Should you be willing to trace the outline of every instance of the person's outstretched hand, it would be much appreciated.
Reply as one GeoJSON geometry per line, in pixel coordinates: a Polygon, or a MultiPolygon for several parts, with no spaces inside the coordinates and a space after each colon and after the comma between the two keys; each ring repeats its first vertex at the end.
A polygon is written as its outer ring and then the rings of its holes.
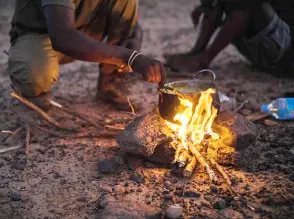
{"type": "Polygon", "coordinates": [[[166,72],[164,67],[162,63],[159,61],[155,59],[150,58],[144,55],[140,54],[134,61],[131,67],[132,67],[133,71],[140,73],[141,73],[145,81],[147,81],[153,83],[159,83],[160,87],[161,86],[165,83],[166,77],[166,72]]]}
{"type": "Polygon", "coordinates": [[[193,54],[184,54],[164,55],[168,65],[175,69],[177,69],[183,72],[189,73],[193,73],[198,72],[198,71],[209,67],[210,63],[209,58],[208,60],[207,55],[204,51],[203,53],[193,54]]]}

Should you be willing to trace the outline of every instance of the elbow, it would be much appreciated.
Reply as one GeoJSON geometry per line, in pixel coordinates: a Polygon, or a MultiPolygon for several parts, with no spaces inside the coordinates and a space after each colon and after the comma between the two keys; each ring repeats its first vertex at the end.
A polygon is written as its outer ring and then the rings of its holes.
{"type": "Polygon", "coordinates": [[[58,31],[49,33],[49,38],[50,36],[51,43],[53,50],[63,53],[67,50],[69,40],[68,42],[68,40],[70,35],[71,35],[69,31],[68,30],[64,30],[62,31],[58,31]]]}

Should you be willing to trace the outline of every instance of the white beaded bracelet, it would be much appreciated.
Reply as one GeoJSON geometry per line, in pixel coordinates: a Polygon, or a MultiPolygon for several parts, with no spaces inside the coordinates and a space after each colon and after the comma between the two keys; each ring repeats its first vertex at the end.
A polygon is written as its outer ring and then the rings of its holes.
{"type": "MultiPolygon", "coordinates": [[[[140,55],[142,54],[136,51],[133,51],[131,55],[128,60],[127,65],[129,67],[130,71],[133,71],[131,66],[132,66],[133,63],[136,58],[140,55]]],[[[123,67],[124,68],[127,66],[123,65],[119,67],[118,72],[122,72],[123,71],[123,67]]]]}
{"type": "Polygon", "coordinates": [[[140,55],[141,55],[141,53],[137,53],[132,59],[130,62],[129,68],[132,69],[132,65],[135,59],[140,55]]]}

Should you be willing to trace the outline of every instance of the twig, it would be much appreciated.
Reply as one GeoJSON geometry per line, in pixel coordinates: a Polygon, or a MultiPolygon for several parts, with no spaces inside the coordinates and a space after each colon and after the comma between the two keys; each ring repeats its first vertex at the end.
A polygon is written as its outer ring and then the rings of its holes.
{"type": "Polygon", "coordinates": [[[1,133],[6,134],[12,134],[12,131],[8,130],[2,130],[1,133]]]}
{"type": "Polygon", "coordinates": [[[57,137],[66,137],[63,135],[59,134],[59,133],[52,130],[50,130],[35,124],[30,124],[34,126],[40,130],[50,135],[57,137]]]}
{"type": "Polygon", "coordinates": [[[30,151],[30,134],[31,136],[30,126],[28,123],[26,126],[26,137],[25,141],[26,155],[28,155],[30,151]]]}
{"type": "Polygon", "coordinates": [[[131,104],[129,96],[128,95],[127,100],[129,105],[131,109],[133,115],[136,115],[135,110],[132,104],[131,104]]]}
{"type": "Polygon", "coordinates": [[[224,178],[225,182],[229,188],[233,195],[235,195],[234,199],[237,200],[238,200],[243,203],[246,207],[253,211],[255,211],[255,208],[252,206],[248,204],[247,204],[246,200],[245,200],[239,196],[235,190],[233,189],[231,181],[226,173],[223,169],[215,160],[211,158],[210,161],[212,164],[218,171],[222,176],[224,178]]]}
{"type": "Polygon", "coordinates": [[[108,129],[116,130],[120,130],[121,131],[125,129],[126,128],[116,127],[108,125],[103,126],[108,129]]]}
{"type": "Polygon", "coordinates": [[[3,49],[3,53],[7,55],[8,57],[9,55],[8,51],[4,50],[3,49]]]}
{"type": "Polygon", "coordinates": [[[96,133],[98,132],[94,133],[96,132],[92,133],[78,133],[77,135],[67,136],[66,135],[65,139],[70,139],[87,138],[113,138],[118,136],[120,132],[102,132],[96,133]]]}
{"type": "Polygon", "coordinates": [[[60,129],[61,129],[72,132],[78,132],[78,130],[76,129],[68,128],[63,126],[55,120],[52,118],[45,112],[40,108],[26,99],[26,98],[19,96],[17,93],[13,92],[12,91],[11,96],[15,98],[30,108],[34,110],[40,114],[46,121],[60,129]]]}
{"type": "Polygon", "coordinates": [[[237,114],[245,105],[246,103],[247,105],[248,101],[249,100],[246,100],[240,104],[239,107],[238,107],[234,110],[237,114]]]}
{"type": "Polygon", "coordinates": [[[226,173],[220,165],[212,158],[210,160],[211,164],[215,167],[222,176],[224,179],[231,192],[236,196],[237,196],[237,194],[233,188],[232,189],[232,184],[230,179],[226,173]]]}
{"type": "Polygon", "coordinates": [[[21,148],[23,146],[15,146],[11,147],[2,149],[0,149],[0,154],[8,152],[14,150],[21,148]]]}
{"type": "Polygon", "coordinates": [[[14,136],[24,129],[25,126],[22,126],[13,131],[9,131],[10,135],[2,140],[2,143],[7,142],[10,138],[14,136]]]}
{"type": "Polygon", "coordinates": [[[132,118],[123,118],[115,120],[114,120],[107,122],[106,121],[104,125],[111,125],[109,126],[117,124],[128,123],[134,119],[132,118]]]}
{"type": "Polygon", "coordinates": [[[189,150],[196,158],[200,164],[201,165],[204,167],[209,176],[211,182],[215,183],[217,180],[217,178],[214,172],[210,167],[208,163],[206,162],[204,158],[198,150],[190,143],[188,144],[189,146],[189,150]]]}
{"type": "Polygon", "coordinates": [[[76,112],[72,112],[72,111],[66,108],[60,104],[52,100],[50,100],[50,104],[53,106],[54,106],[58,109],[64,112],[80,119],[88,123],[97,128],[102,128],[101,125],[95,122],[88,119],[84,116],[76,112]]]}
{"type": "Polygon", "coordinates": [[[260,112],[256,112],[258,113],[255,113],[246,117],[247,119],[253,122],[256,121],[263,119],[264,119],[270,116],[271,115],[260,112]]]}

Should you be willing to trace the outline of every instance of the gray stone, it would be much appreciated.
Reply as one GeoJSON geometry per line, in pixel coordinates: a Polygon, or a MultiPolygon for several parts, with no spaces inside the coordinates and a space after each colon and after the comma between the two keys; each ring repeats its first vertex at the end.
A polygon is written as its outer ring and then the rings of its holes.
{"type": "Polygon", "coordinates": [[[120,145],[120,149],[124,152],[139,155],[146,157],[151,156],[154,152],[155,148],[159,145],[169,142],[171,139],[167,136],[170,136],[170,132],[163,119],[155,113],[145,115],[136,119],[127,126],[124,131],[121,132],[117,139],[118,144],[120,145]]]}
{"type": "Polygon", "coordinates": [[[167,208],[166,213],[166,217],[170,219],[175,219],[180,217],[183,211],[183,209],[180,205],[176,204],[174,205],[172,205],[167,208]]]}
{"type": "Polygon", "coordinates": [[[237,113],[229,111],[221,111],[215,119],[212,127],[214,131],[220,135],[220,141],[226,145],[232,147],[236,148],[237,150],[241,150],[251,145],[251,144],[255,144],[258,133],[257,126],[256,128],[255,124],[248,120],[244,117],[237,113]]]}
{"type": "Polygon", "coordinates": [[[112,188],[109,186],[107,185],[102,186],[100,187],[100,191],[105,192],[111,193],[112,192],[112,188]]]}
{"type": "Polygon", "coordinates": [[[143,175],[139,174],[135,173],[137,174],[133,174],[130,176],[130,180],[134,181],[135,182],[140,184],[144,184],[145,182],[145,177],[143,175]]]}
{"type": "Polygon", "coordinates": [[[98,214],[96,218],[103,219],[147,219],[145,218],[152,219],[160,219],[162,214],[161,210],[159,208],[151,206],[146,204],[123,200],[125,201],[109,201],[102,211],[98,214]]]}
{"type": "Polygon", "coordinates": [[[115,156],[114,161],[119,165],[124,165],[125,162],[123,157],[119,155],[117,156],[115,156]]]}
{"type": "Polygon", "coordinates": [[[105,208],[108,204],[109,202],[114,201],[116,200],[110,195],[108,194],[106,195],[101,197],[98,203],[98,207],[101,208],[105,208]]]}
{"type": "Polygon", "coordinates": [[[12,201],[21,201],[22,200],[21,195],[20,193],[12,193],[11,196],[10,195],[12,201]]]}
{"type": "Polygon", "coordinates": [[[218,194],[219,190],[218,189],[215,185],[211,185],[210,188],[211,192],[217,194],[218,194]]]}
{"type": "Polygon", "coordinates": [[[219,199],[218,198],[214,204],[214,207],[217,209],[222,209],[226,208],[226,201],[220,198],[219,199]]]}
{"type": "Polygon", "coordinates": [[[104,173],[110,173],[114,172],[118,165],[114,160],[110,159],[108,160],[103,160],[98,163],[98,171],[104,173]]]}
{"type": "Polygon", "coordinates": [[[174,159],[175,151],[175,149],[167,143],[159,145],[158,145],[155,149],[153,154],[150,156],[145,158],[153,162],[164,163],[172,163],[174,159]]]}
{"type": "Polygon", "coordinates": [[[12,169],[13,168],[17,170],[24,170],[26,166],[26,163],[22,162],[23,163],[16,163],[12,165],[12,169]]]}

